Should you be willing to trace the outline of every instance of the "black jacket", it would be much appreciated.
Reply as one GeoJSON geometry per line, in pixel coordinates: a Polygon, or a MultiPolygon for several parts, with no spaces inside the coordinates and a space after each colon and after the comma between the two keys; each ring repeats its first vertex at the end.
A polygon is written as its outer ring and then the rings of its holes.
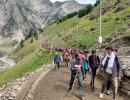
{"type": "Polygon", "coordinates": [[[90,55],[89,58],[89,64],[91,69],[93,68],[97,68],[96,69],[100,66],[100,59],[98,55],[90,55]]]}

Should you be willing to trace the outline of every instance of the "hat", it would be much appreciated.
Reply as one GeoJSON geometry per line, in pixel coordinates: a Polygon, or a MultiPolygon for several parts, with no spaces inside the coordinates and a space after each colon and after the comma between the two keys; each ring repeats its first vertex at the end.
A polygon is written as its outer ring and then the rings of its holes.
{"type": "Polygon", "coordinates": [[[58,55],[57,51],[56,53],[55,51],[55,55],[58,55]]]}
{"type": "Polygon", "coordinates": [[[113,46],[111,45],[110,45],[106,47],[106,49],[111,50],[113,50],[113,46]]]}

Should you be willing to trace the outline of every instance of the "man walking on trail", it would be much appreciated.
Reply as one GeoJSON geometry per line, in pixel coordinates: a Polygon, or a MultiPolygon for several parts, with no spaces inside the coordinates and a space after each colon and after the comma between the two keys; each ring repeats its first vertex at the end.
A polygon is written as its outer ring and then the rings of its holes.
{"type": "Polygon", "coordinates": [[[81,59],[80,59],[78,54],[75,54],[75,57],[72,58],[71,65],[71,77],[69,85],[69,91],[70,95],[73,89],[74,83],[76,78],[78,78],[78,80],[79,91],[80,99],[83,100],[84,100],[83,93],[83,76],[84,72],[83,71],[81,59]]]}
{"type": "Polygon", "coordinates": [[[57,66],[59,70],[60,66],[61,58],[60,56],[56,51],[54,59],[55,68],[55,70],[57,66]]]}
{"type": "Polygon", "coordinates": [[[93,93],[94,91],[94,86],[96,73],[97,70],[100,65],[100,59],[98,55],[96,54],[96,50],[92,50],[92,55],[89,56],[89,63],[91,71],[91,80],[90,84],[92,91],[93,93]]]}
{"type": "MultiPolygon", "coordinates": [[[[116,73],[113,73],[113,77],[118,77],[118,79],[120,82],[122,75],[123,77],[122,73],[122,69],[120,63],[119,57],[117,53],[117,49],[114,49],[115,57],[115,62],[116,66],[112,68],[114,69],[111,70],[114,70],[112,71],[116,73]]],[[[109,95],[110,94],[110,90],[112,87],[112,81],[110,79],[107,84],[106,91],[107,89],[106,94],[109,95]]]]}
{"type": "Polygon", "coordinates": [[[104,95],[105,90],[107,87],[108,80],[109,82],[111,79],[113,94],[113,98],[111,99],[115,100],[116,99],[116,95],[118,88],[118,79],[120,79],[121,75],[120,77],[121,70],[120,72],[121,67],[119,63],[118,58],[115,53],[114,54],[113,48],[114,47],[111,46],[107,47],[108,51],[108,53],[104,58],[102,62],[102,64],[104,71],[104,80],[103,80],[101,92],[99,97],[102,99],[104,95]]]}

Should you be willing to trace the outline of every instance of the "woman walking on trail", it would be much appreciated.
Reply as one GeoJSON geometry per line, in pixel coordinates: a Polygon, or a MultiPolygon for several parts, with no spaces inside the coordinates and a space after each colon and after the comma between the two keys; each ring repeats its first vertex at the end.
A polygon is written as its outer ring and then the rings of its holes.
{"type": "Polygon", "coordinates": [[[88,58],[88,53],[90,52],[86,51],[83,51],[83,55],[84,53],[83,58],[82,65],[84,69],[85,76],[84,79],[86,79],[86,75],[89,70],[90,70],[88,58]]]}
{"type": "Polygon", "coordinates": [[[82,100],[84,100],[83,93],[83,77],[84,73],[81,60],[78,54],[75,54],[75,57],[72,58],[71,65],[71,77],[69,85],[69,92],[71,95],[74,85],[74,83],[76,79],[77,77],[78,79],[79,92],[80,98],[82,100]]]}
{"type": "Polygon", "coordinates": [[[100,65],[100,59],[98,55],[96,54],[96,50],[92,50],[92,55],[89,56],[89,63],[91,71],[91,80],[90,84],[92,91],[93,92],[94,92],[94,88],[95,78],[97,70],[100,65]]]}
{"type": "Polygon", "coordinates": [[[119,63],[118,58],[115,53],[114,54],[113,48],[114,47],[111,46],[107,47],[108,51],[108,55],[107,53],[102,62],[102,64],[103,68],[102,68],[104,71],[104,80],[103,80],[101,92],[99,97],[102,99],[104,95],[105,90],[107,87],[108,81],[110,81],[111,79],[112,87],[113,96],[112,100],[116,100],[116,96],[118,88],[118,79],[120,79],[121,75],[121,67],[119,63]]]}

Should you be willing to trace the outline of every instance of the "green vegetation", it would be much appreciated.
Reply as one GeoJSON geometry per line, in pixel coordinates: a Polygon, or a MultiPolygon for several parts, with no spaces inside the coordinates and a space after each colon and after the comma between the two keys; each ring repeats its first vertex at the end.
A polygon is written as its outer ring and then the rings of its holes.
{"type": "Polygon", "coordinates": [[[44,52],[41,50],[36,50],[36,51],[27,56],[16,65],[6,70],[1,73],[0,74],[0,86],[1,86],[7,83],[12,80],[16,80],[15,79],[20,77],[23,76],[24,73],[34,71],[36,69],[40,68],[43,64],[50,63],[51,63],[52,59],[52,55],[48,54],[50,53],[44,52]]]}
{"type": "Polygon", "coordinates": [[[20,45],[21,48],[23,48],[24,44],[24,40],[21,40],[20,45]]]}
{"type": "Polygon", "coordinates": [[[79,18],[80,18],[88,14],[92,11],[93,7],[93,6],[89,4],[90,5],[87,5],[85,9],[79,10],[78,14],[77,14],[79,18]]]}

